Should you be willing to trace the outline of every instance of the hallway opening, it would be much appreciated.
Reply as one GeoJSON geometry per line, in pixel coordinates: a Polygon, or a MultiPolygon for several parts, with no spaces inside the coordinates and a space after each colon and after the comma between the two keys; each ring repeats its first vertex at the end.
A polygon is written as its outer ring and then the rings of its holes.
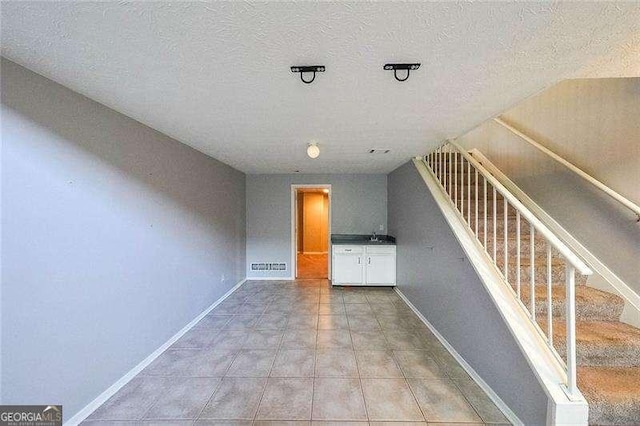
{"type": "Polygon", "coordinates": [[[329,271],[329,258],[328,254],[330,234],[330,222],[329,218],[330,206],[330,187],[326,184],[316,186],[295,187],[295,198],[294,202],[295,212],[294,216],[295,226],[295,255],[296,273],[295,278],[302,279],[327,279],[329,271]]]}

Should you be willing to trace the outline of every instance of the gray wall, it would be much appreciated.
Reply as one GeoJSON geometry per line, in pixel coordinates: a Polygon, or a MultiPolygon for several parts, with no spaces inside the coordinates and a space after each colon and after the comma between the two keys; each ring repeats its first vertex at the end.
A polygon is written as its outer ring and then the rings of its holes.
{"type": "Polygon", "coordinates": [[[512,336],[463,251],[413,163],[409,162],[388,175],[389,232],[397,237],[397,277],[398,287],[416,307],[519,417],[526,424],[545,424],[547,398],[512,336]]]}
{"type": "Polygon", "coordinates": [[[2,59],[2,403],[9,404],[63,404],[66,420],[148,355],[245,276],[245,175],[137,122],[8,61],[2,59]]]}
{"type": "Polygon", "coordinates": [[[291,277],[291,184],[332,184],[331,203],[331,233],[344,233],[369,234],[373,232],[384,233],[387,227],[387,176],[378,174],[345,174],[341,175],[325,174],[275,174],[271,175],[247,175],[247,270],[249,262],[286,262],[289,270],[273,272],[247,272],[248,277],[291,277]],[[379,231],[380,224],[384,227],[384,231],[379,231]]]}
{"type": "MultiPolygon", "coordinates": [[[[546,146],[636,203],[640,203],[640,78],[622,79],[597,79],[565,81],[507,111],[504,115],[505,119],[546,146]]],[[[459,143],[469,149],[477,148],[588,249],[621,278],[632,289],[640,294],[640,228],[633,213],[496,123],[490,121],[458,139],[459,143]]]]}

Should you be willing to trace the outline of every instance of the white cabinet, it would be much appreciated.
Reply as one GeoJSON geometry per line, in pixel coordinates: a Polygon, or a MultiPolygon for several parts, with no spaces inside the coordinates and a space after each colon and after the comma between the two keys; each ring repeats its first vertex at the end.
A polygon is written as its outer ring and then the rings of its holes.
{"type": "Polygon", "coordinates": [[[366,246],[365,280],[366,284],[371,285],[395,285],[396,277],[396,259],[395,246],[366,246]]]}
{"type": "Polygon", "coordinates": [[[394,286],[396,283],[396,247],[392,245],[364,245],[360,246],[352,245],[334,245],[332,248],[332,283],[335,285],[360,285],[383,286],[394,286]]]}
{"type": "Polygon", "coordinates": [[[333,282],[339,282],[343,284],[354,285],[362,285],[364,281],[364,271],[363,267],[364,261],[364,246],[341,246],[333,247],[333,257],[332,261],[333,275],[333,282]]]}

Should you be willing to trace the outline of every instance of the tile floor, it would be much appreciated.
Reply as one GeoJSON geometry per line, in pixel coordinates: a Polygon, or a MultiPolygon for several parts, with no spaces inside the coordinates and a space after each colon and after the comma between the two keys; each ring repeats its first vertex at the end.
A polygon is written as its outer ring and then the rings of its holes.
{"type": "Polygon", "coordinates": [[[392,289],[332,289],[325,279],[276,282],[248,281],[88,418],[82,425],[192,425],[361,424],[365,425],[446,423],[487,424],[507,424],[506,418],[397,295],[392,289]]]}

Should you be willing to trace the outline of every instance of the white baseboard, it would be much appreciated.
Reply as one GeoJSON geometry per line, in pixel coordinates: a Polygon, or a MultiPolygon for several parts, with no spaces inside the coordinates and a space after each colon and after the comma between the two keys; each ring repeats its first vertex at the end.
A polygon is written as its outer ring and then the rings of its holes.
{"type": "Polygon", "coordinates": [[[515,425],[525,425],[508,406],[477,373],[425,317],[418,310],[396,286],[395,291],[418,317],[429,329],[476,383],[477,383],[493,402],[503,413],[510,422],[515,425]]]}
{"type": "Polygon", "coordinates": [[[102,393],[78,412],[71,418],[65,422],[65,426],[73,426],[77,425],[84,420],[100,406],[105,402],[159,356],[217,306],[232,294],[243,284],[248,280],[244,279],[240,281],[220,298],[213,303],[189,323],[164,343],[146,358],[138,364],[102,393]]]}
{"type": "Polygon", "coordinates": [[[251,277],[246,279],[246,281],[291,281],[295,279],[292,277],[251,277]]]}

